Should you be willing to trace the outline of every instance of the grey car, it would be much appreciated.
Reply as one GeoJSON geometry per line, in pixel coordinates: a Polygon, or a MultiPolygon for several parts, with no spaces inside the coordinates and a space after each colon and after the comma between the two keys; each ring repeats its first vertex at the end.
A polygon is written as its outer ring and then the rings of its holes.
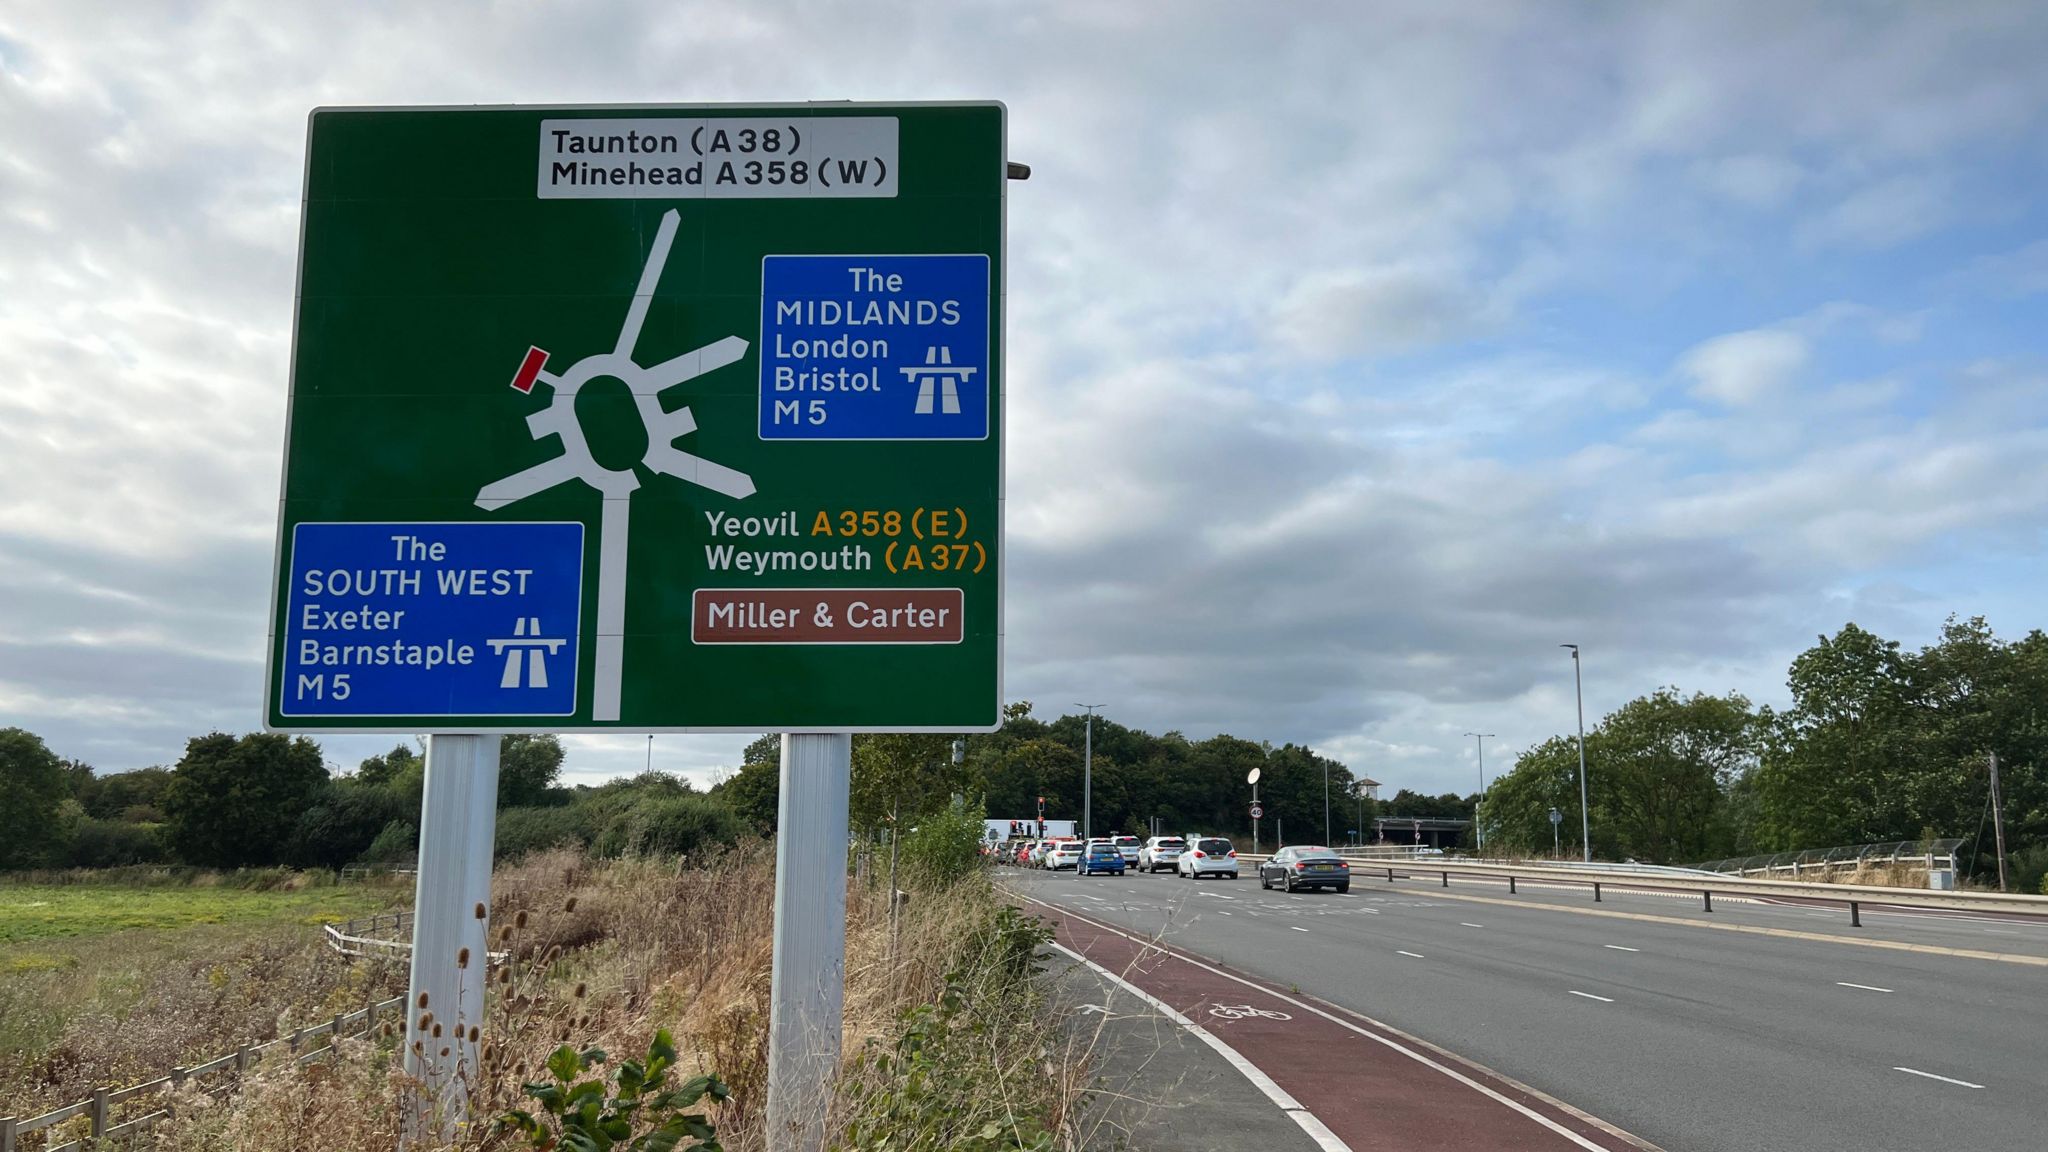
{"type": "Polygon", "coordinates": [[[1332,888],[1341,893],[1348,891],[1350,884],[1349,866],[1333,849],[1319,846],[1292,846],[1283,848],[1259,865],[1259,878],[1262,889],[1270,889],[1277,885],[1290,892],[1305,888],[1332,888]]]}

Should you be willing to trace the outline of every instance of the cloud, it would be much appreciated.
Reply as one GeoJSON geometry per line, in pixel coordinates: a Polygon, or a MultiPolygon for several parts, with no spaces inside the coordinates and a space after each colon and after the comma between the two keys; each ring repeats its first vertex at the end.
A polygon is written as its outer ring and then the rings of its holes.
{"type": "Polygon", "coordinates": [[[1808,363],[1811,348],[1804,337],[1786,330],[1756,329],[1723,335],[1701,343],[1684,354],[1679,361],[1679,371],[1693,380],[1692,394],[1730,406],[1746,406],[1778,395],[1791,386],[1808,363]]]}
{"type": "MultiPolygon", "coordinates": [[[[1011,107],[1011,153],[1035,170],[1010,196],[1008,691],[1042,702],[1103,698],[1131,724],[1325,743],[1392,788],[1469,789],[1469,728],[1500,732],[1499,757],[1570,726],[1572,691],[1556,642],[1584,643],[1591,712],[1670,680],[1768,698],[1782,679],[1786,640],[1840,624],[1841,588],[1883,585],[1883,566],[1958,542],[2019,548],[2044,522],[2038,338],[1978,330],[1963,347],[1905,266],[1871,264],[2001,209],[2043,128],[2048,21],[2026,6],[1568,8],[1419,2],[1333,8],[1308,20],[1230,5],[831,5],[647,3],[280,9],[252,2],[140,7],[113,22],[89,5],[8,6],[0,15],[0,341],[0,715],[108,768],[173,760],[191,734],[257,724],[306,108],[319,104],[1002,97],[1011,107]]],[[[654,764],[698,775],[736,761],[745,738],[657,738],[654,764]]],[[[643,737],[572,738],[579,780],[641,769],[643,737]]],[[[2001,292],[2038,292],[2036,245],[1982,265],[2001,292]]],[[[381,736],[325,741],[340,763],[389,746],[381,736]]],[[[1967,590],[1918,578],[1936,611],[1967,590]]]]}
{"type": "Polygon", "coordinates": [[[1798,232],[1801,242],[1818,247],[1887,249],[1943,228],[1954,216],[1958,199],[1948,180],[1940,176],[1920,174],[1891,177],[1858,189],[1800,224],[1798,232]]]}

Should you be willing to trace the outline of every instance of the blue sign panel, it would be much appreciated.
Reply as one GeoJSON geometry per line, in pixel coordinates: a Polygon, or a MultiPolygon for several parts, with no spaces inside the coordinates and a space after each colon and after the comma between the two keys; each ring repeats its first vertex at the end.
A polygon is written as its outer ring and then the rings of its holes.
{"type": "Polygon", "coordinates": [[[979,440],[988,437],[990,406],[990,278],[988,257],[978,255],[764,256],[760,350],[759,435],[767,440],[979,440]]]}
{"type": "Polygon", "coordinates": [[[584,527],[579,523],[479,522],[475,523],[300,523],[293,528],[282,663],[277,683],[282,715],[311,717],[566,716],[575,712],[584,527]]]}

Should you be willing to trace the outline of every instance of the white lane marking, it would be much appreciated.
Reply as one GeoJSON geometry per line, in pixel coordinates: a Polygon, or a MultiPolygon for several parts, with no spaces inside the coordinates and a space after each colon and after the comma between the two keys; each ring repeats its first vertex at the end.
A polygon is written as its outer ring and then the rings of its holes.
{"type": "Polygon", "coordinates": [[[1983,1089],[1983,1085],[1939,1075],[1901,1066],[1895,1066],[1894,1070],[1973,1089],[1983,1089]]]}
{"type": "MultiPolygon", "coordinates": [[[[1081,917],[1084,922],[1146,948],[1153,949],[1196,967],[1312,1013],[1428,1067],[1522,1115],[1588,1152],[1606,1152],[1610,1151],[1544,1115],[1463,1073],[1386,1036],[1381,1035],[1314,1005],[1279,992],[1250,980],[1132,935],[1110,925],[1081,917]]],[[[1551,1104],[1605,1128],[1606,1123],[1551,1098],[1551,1104]]],[[[1055,948],[1072,955],[1071,951],[1054,943],[1055,948]]]]}
{"type": "Polygon", "coordinates": [[[1266,1074],[1233,1048],[1170,1006],[1102,966],[1055,942],[1052,947],[1085,965],[1096,973],[1139,998],[1185,1029],[1221,1055],[1252,1084],[1301,1127],[1323,1152],[1353,1152],[1350,1148],[1317,1118],[1266,1074]]]}
{"type": "Polygon", "coordinates": [[[1195,894],[1204,897],[1230,901],[1238,899],[1237,897],[1229,896],[1207,891],[1199,891],[1195,894]]]}
{"type": "Polygon", "coordinates": [[[1396,950],[1398,954],[1418,959],[1425,958],[1423,955],[1403,950],[1396,950]]]}
{"type": "Polygon", "coordinates": [[[1100,902],[1106,902],[1105,898],[1088,893],[1079,893],[1080,896],[1100,902]]]}
{"type": "Polygon", "coordinates": [[[1568,990],[1569,994],[1606,1003],[1613,1003],[1614,1001],[1610,998],[1600,996],[1575,990],[1568,990]]]}
{"type": "Polygon", "coordinates": [[[1291,931],[1292,930],[1299,932],[1307,932],[1307,929],[1297,926],[1289,926],[1291,931]]]}
{"type": "Polygon", "coordinates": [[[1478,929],[1483,928],[1483,925],[1475,923],[1465,922],[1460,922],[1461,926],[1478,929]]]}
{"type": "Polygon", "coordinates": [[[1849,982],[1837,981],[1836,984],[1840,986],[1883,993],[1893,993],[1893,989],[1879,987],[1849,982]]]}
{"type": "Polygon", "coordinates": [[[1609,949],[1633,953],[1640,952],[1640,949],[1631,947],[1608,944],[1604,944],[1603,947],[1609,949]]]}
{"type": "Polygon", "coordinates": [[[1380,914],[1380,910],[1376,908],[1367,907],[1363,907],[1359,910],[1370,914],[1380,914]]]}
{"type": "Polygon", "coordinates": [[[1218,914],[1229,916],[1234,914],[1227,910],[1218,910],[1218,914]]]}

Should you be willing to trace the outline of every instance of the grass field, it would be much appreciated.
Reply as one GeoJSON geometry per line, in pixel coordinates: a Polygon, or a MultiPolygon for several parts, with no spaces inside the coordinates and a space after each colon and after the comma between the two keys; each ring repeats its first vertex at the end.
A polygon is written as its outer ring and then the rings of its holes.
{"type": "Polygon", "coordinates": [[[126,875],[64,874],[54,883],[0,883],[0,1114],[29,1115],[82,1098],[97,1086],[117,1086],[152,1078],[177,1065],[230,1051],[239,1044],[268,1038],[294,1022],[310,1022],[404,990],[403,972],[389,965],[353,964],[326,949],[317,925],[396,909],[409,902],[409,884],[335,885],[281,872],[266,876],[149,876],[132,883],[126,875]]]}
{"type": "Polygon", "coordinates": [[[334,922],[389,909],[394,899],[391,890],[354,887],[325,887],[286,891],[253,891],[222,887],[130,887],[87,885],[0,885],[0,971],[14,946],[32,944],[40,951],[64,951],[53,942],[132,930],[171,930],[193,926],[279,921],[311,925],[334,922]]]}

